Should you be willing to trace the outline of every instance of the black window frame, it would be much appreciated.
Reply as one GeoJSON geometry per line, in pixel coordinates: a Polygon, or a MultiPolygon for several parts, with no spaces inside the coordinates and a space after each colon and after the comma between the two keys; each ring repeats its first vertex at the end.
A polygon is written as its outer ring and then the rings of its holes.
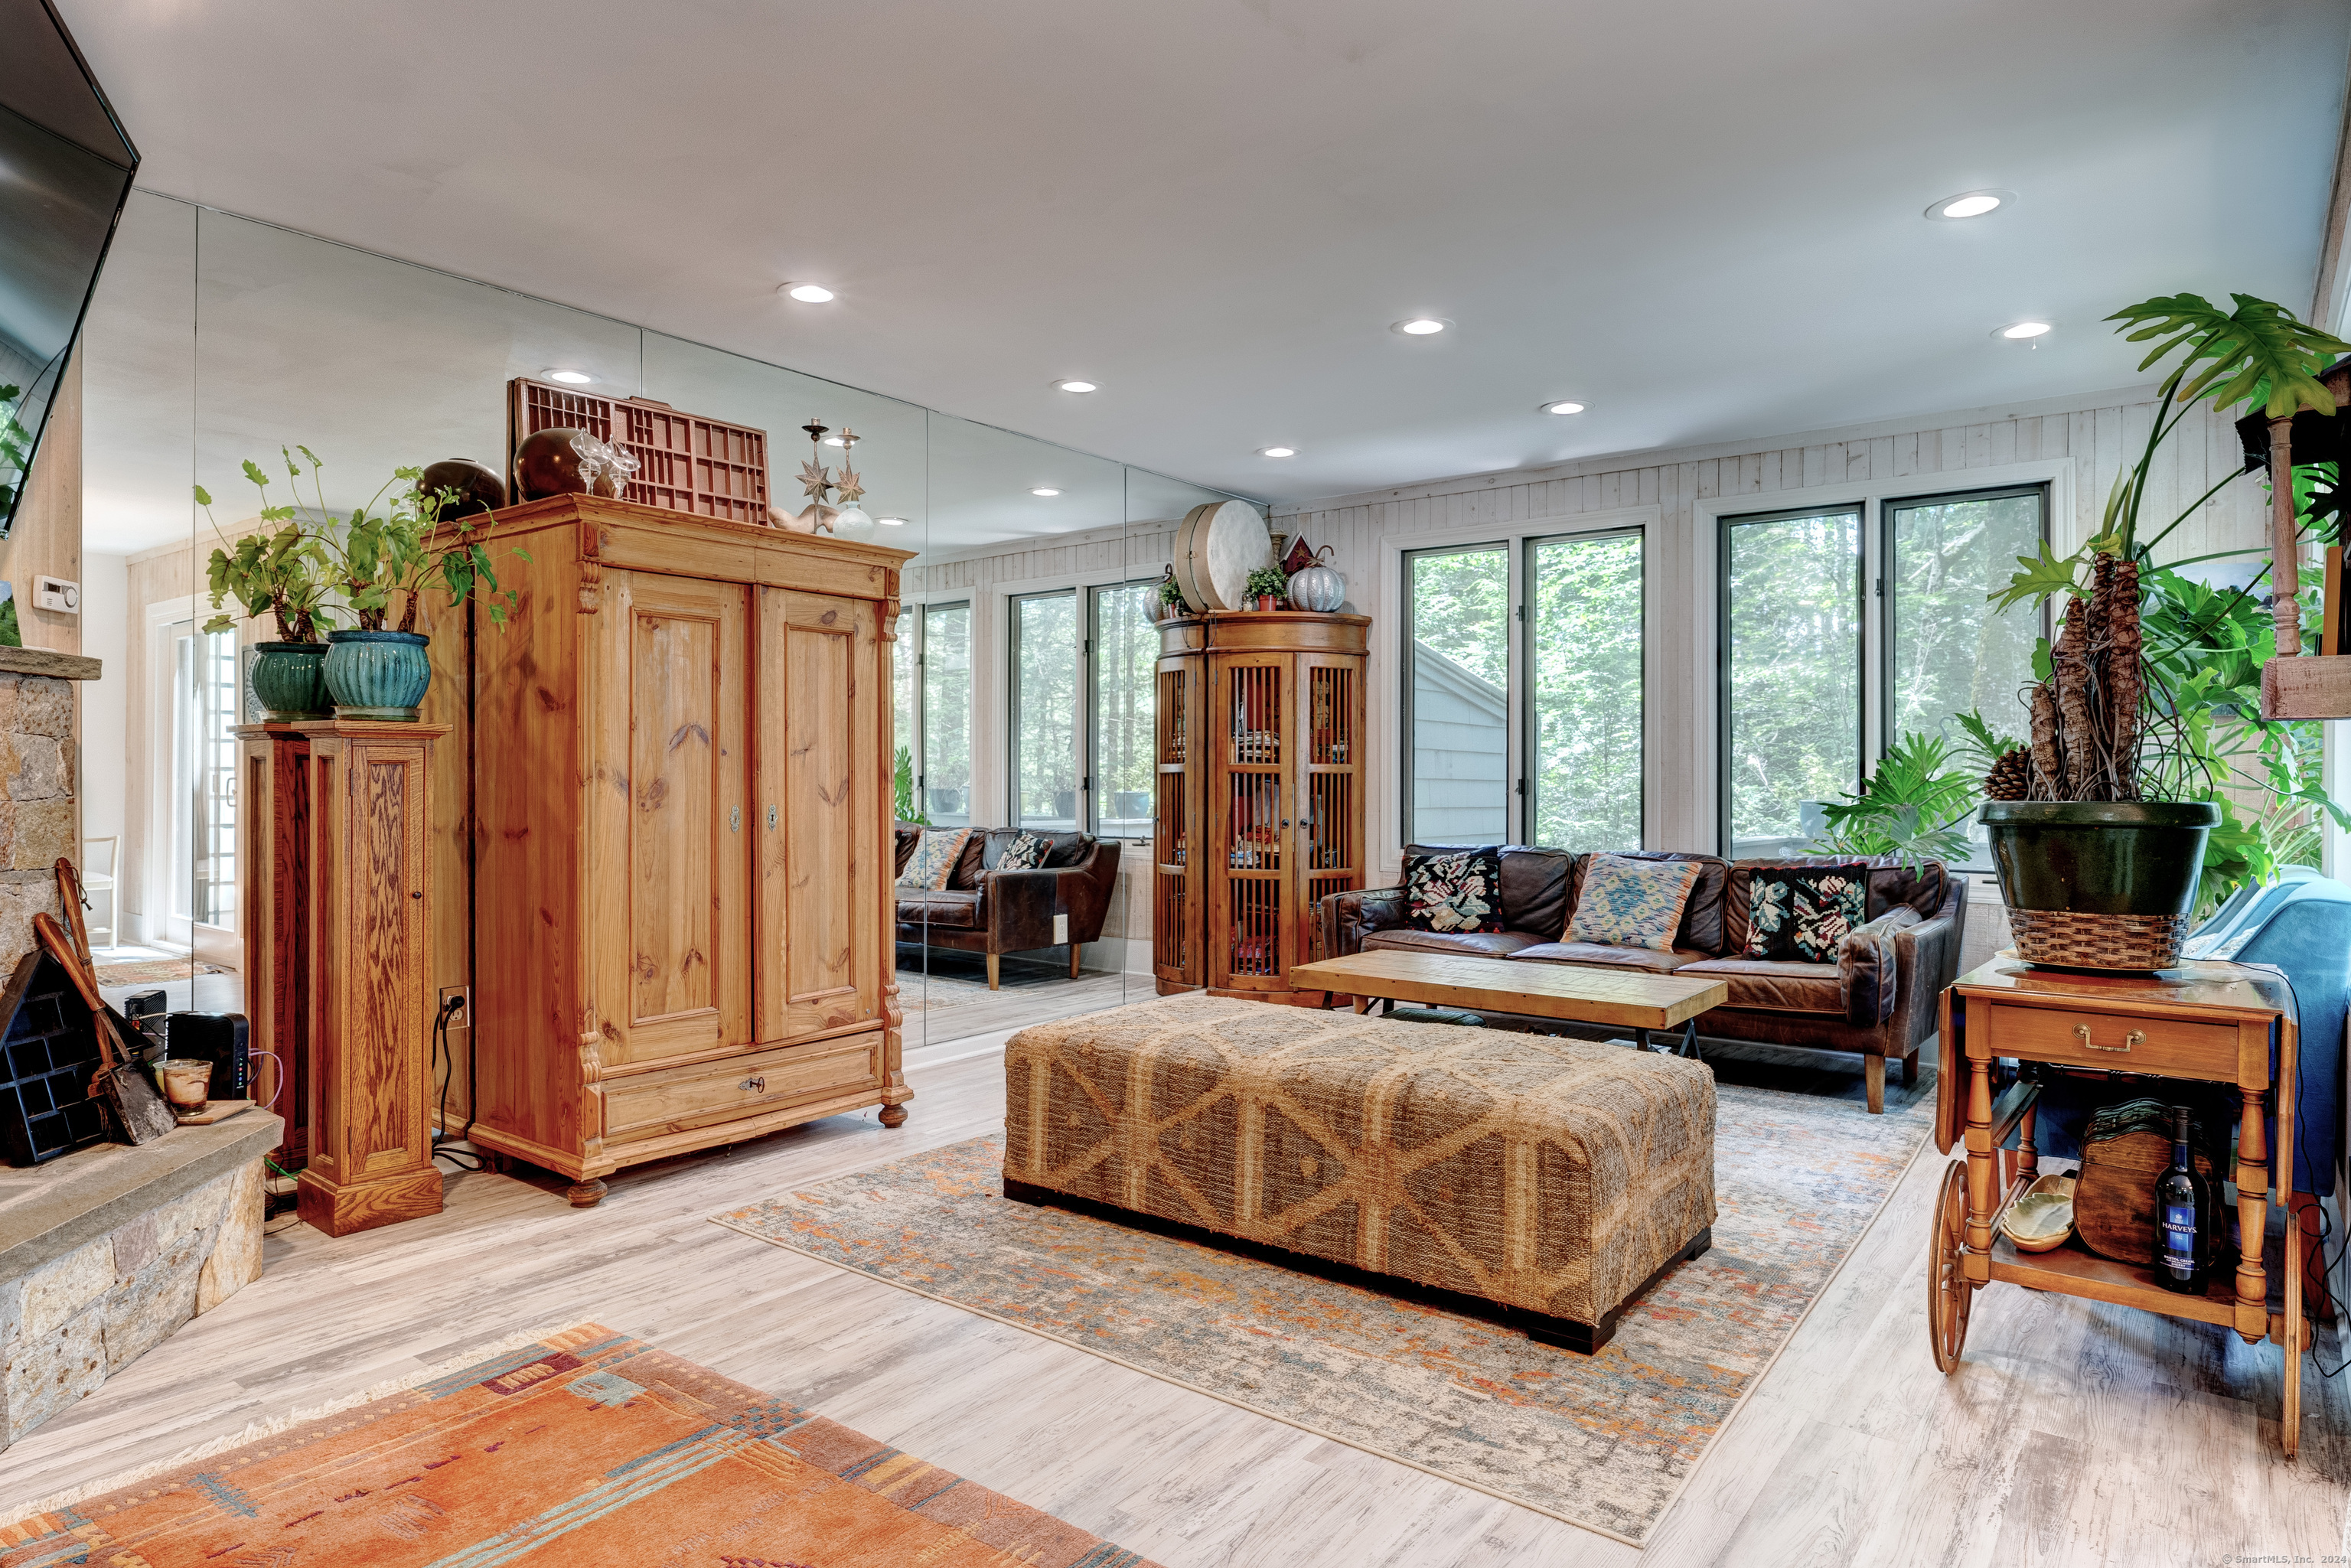
{"type": "Polygon", "coordinates": [[[1852,787],[1856,793],[1872,762],[1868,726],[1870,639],[1868,626],[1870,575],[1868,570],[1869,499],[1719,515],[1717,520],[1717,706],[1716,758],[1718,856],[1733,859],[1731,771],[1731,531],[1735,527],[1842,515],[1853,517],[1856,545],[1854,559],[1854,578],[1855,706],[1853,719],[1856,769],[1852,787]]]}

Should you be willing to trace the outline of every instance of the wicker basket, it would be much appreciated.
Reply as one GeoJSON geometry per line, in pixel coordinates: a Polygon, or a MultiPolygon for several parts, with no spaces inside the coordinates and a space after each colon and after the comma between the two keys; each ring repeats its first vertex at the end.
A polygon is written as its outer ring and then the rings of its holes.
{"type": "Polygon", "coordinates": [[[2178,963],[2189,923],[2187,915],[2134,915],[2021,909],[2011,906],[2007,910],[2018,955],[2028,963],[2088,969],[2147,972],[2168,968],[2178,963]]]}

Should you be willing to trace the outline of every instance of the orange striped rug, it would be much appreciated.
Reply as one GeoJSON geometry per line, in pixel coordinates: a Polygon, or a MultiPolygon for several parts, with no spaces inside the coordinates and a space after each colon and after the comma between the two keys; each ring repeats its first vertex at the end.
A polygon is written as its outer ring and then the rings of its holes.
{"type": "Polygon", "coordinates": [[[0,1528],[0,1565],[138,1563],[152,1567],[333,1564],[338,1568],[488,1568],[526,1558],[532,1568],[674,1563],[720,1568],[1151,1568],[1144,1560],[1060,1521],[820,1417],[598,1325],[584,1324],[399,1392],[0,1528]]]}

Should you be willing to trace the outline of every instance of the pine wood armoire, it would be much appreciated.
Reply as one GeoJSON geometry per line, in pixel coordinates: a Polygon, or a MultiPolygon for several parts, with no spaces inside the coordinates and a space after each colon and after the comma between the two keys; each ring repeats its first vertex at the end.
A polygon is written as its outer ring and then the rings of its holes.
{"type": "Polygon", "coordinates": [[[572,1202],[592,1205],[615,1169],[873,1105],[893,1127],[906,1118],[893,941],[891,670],[902,550],[565,495],[499,512],[489,547],[501,586],[520,591],[520,607],[502,629],[481,605],[439,616],[431,648],[436,672],[421,716],[454,727],[435,771],[435,844],[448,917],[437,925],[434,969],[442,988],[471,984],[475,1103],[467,1104],[459,1066],[445,1122],[483,1148],[573,1176],[572,1202]]]}
{"type": "Polygon", "coordinates": [[[1157,746],[1154,923],[1155,973],[1161,994],[1204,988],[1215,994],[1321,1006],[1325,993],[1290,991],[1290,966],[1311,961],[1315,905],[1322,897],[1363,886],[1365,616],[1278,612],[1214,612],[1161,622],[1156,699],[1157,746]]]}

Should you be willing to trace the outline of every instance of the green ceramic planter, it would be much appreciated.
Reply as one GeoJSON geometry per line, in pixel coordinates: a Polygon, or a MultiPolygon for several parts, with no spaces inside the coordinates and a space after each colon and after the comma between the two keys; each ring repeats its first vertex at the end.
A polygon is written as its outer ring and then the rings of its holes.
{"type": "Polygon", "coordinates": [[[1988,830],[2004,903],[2012,909],[2116,915],[2185,916],[2194,908],[2207,838],[2220,820],[2219,809],[2210,802],[2067,802],[1991,801],[1982,806],[1980,820],[1988,830]]]}
{"type": "Polygon", "coordinates": [[[402,632],[347,630],[330,632],[323,667],[325,684],[337,717],[413,722],[418,717],[418,707],[430,682],[428,639],[422,634],[402,632]]]}
{"type": "Polygon", "coordinates": [[[321,643],[269,642],[256,644],[257,656],[251,676],[253,691],[265,708],[265,722],[290,722],[328,717],[329,703],[323,673],[329,646],[321,643]]]}

